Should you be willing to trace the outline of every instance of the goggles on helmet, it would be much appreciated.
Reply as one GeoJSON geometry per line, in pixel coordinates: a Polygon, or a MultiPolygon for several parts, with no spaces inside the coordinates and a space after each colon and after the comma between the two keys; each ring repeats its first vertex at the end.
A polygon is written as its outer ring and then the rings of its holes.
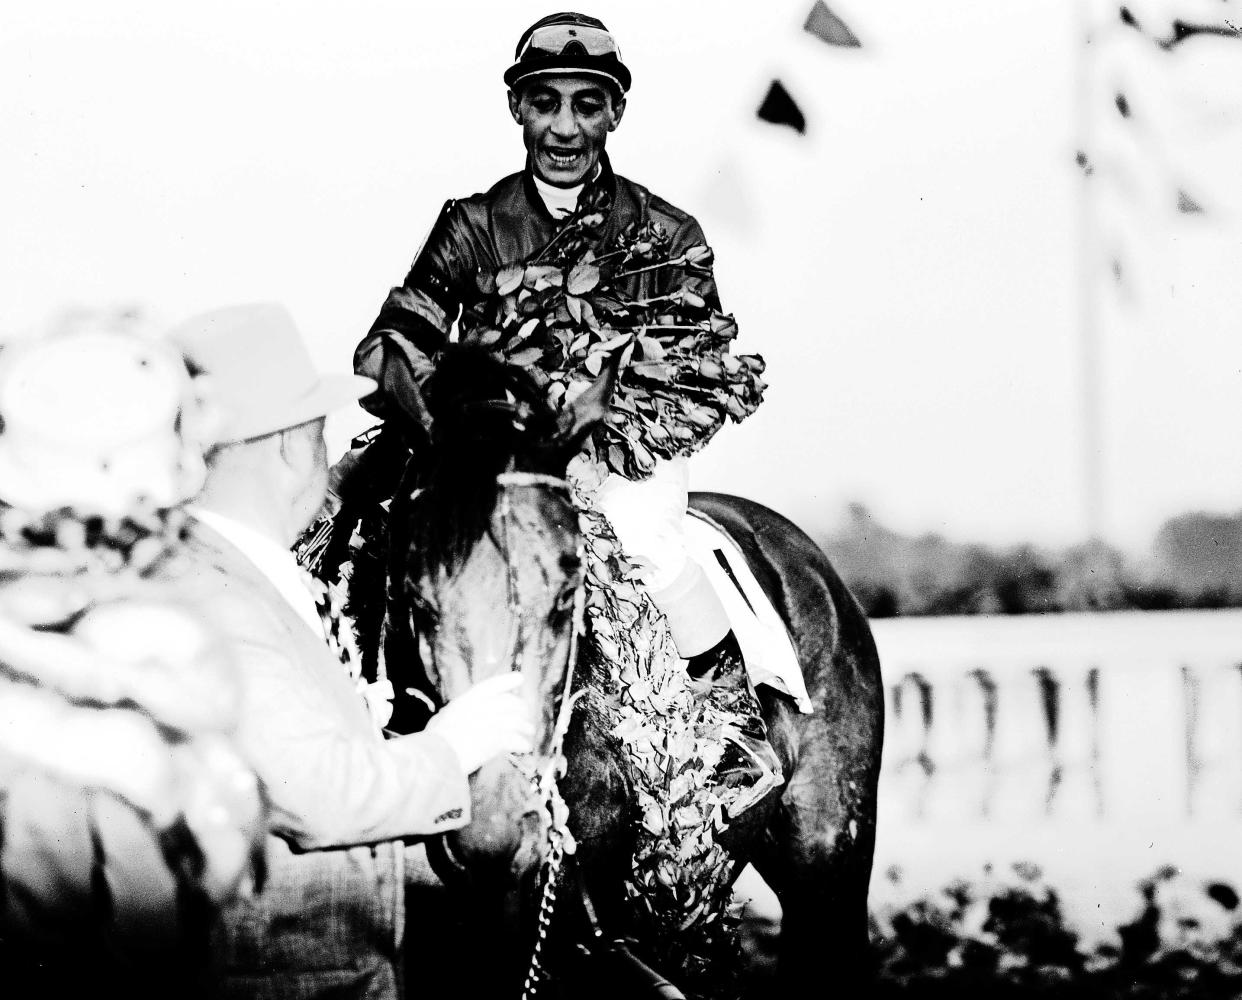
{"type": "Polygon", "coordinates": [[[570,24],[551,24],[535,29],[517,55],[518,61],[524,60],[532,50],[541,54],[553,55],[572,54],[579,46],[585,54],[592,56],[613,55],[620,59],[621,53],[613,37],[608,31],[589,26],[570,24]]]}
{"type": "Polygon", "coordinates": [[[603,77],[615,85],[619,94],[624,94],[630,88],[631,76],[623,62],[615,39],[600,22],[582,23],[586,19],[579,15],[555,15],[533,28],[520,40],[514,63],[504,74],[505,83],[512,88],[531,76],[559,73],[582,74],[603,77]]]}

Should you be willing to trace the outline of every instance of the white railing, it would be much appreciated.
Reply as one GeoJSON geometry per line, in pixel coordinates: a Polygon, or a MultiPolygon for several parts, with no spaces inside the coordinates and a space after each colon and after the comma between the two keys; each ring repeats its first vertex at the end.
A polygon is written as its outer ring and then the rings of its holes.
{"type": "Polygon", "coordinates": [[[873,623],[885,677],[887,718],[881,781],[876,890],[890,864],[902,867],[909,883],[942,884],[945,878],[976,873],[984,863],[1033,859],[1068,887],[1070,906],[1131,895],[1134,881],[1166,863],[1214,877],[1242,876],[1242,610],[880,620],[873,623]]]}

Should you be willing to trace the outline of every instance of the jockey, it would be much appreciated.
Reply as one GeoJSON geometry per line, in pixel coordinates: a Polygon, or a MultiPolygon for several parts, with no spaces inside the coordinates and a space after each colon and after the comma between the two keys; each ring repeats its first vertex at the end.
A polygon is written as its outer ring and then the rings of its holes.
{"type": "MultiPolygon", "coordinates": [[[[606,212],[599,243],[605,244],[632,223],[659,223],[671,237],[670,256],[706,242],[697,220],[642,186],[614,173],[605,151],[607,137],[621,122],[632,77],[612,36],[600,20],[575,13],[556,13],[535,22],[519,39],[513,64],[504,74],[511,117],[521,127],[527,154],[526,168],[499,181],[488,192],[446,202],[402,284],[392,289],[374,323],[355,351],[355,371],[375,380],[381,389],[362,404],[377,416],[426,419],[421,390],[455,321],[463,334],[483,322],[484,299],[475,276],[533,258],[556,237],[563,221],[590,197],[606,212]]],[[[746,788],[729,811],[735,816],[781,783],[781,766],[767,739],[758,701],[722,605],[699,565],[688,555],[682,524],[689,496],[686,458],[659,460],[650,478],[636,483],[612,472],[599,490],[597,503],[611,524],[628,558],[640,568],[650,599],[668,619],[671,635],[699,694],[742,714],[745,724],[727,728],[723,781],[746,788]]],[[[636,300],[685,289],[718,310],[720,301],[711,271],[691,274],[676,267],[626,277],[623,292],[636,300]]]]}

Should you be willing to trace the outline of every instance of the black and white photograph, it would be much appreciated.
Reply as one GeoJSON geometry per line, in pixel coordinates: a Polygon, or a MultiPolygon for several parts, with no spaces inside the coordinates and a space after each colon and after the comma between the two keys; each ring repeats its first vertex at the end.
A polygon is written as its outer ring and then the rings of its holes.
{"type": "Polygon", "coordinates": [[[0,16],[0,978],[0,996],[17,1000],[474,1000],[774,1000],[778,998],[1220,1000],[1242,997],[1242,11],[1238,0],[665,0],[600,0],[575,12],[522,0],[441,4],[46,0],[0,16]]]}

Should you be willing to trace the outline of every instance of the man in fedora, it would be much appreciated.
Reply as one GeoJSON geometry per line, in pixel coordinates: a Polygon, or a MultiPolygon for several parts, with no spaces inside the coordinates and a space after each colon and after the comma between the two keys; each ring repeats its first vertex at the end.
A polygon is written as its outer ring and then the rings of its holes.
{"type": "Polygon", "coordinates": [[[211,377],[225,420],[222,445],[209,455],[207,481],[195,506],[185,558],[168,567],[163,576],[221,628],[240,666],[243,690],[239,742],[266,787],[272,810],[268,879],[262,891],[227,908],[219,927],[216,948],[220,992],[230,997],[395,997],[399,995],[403,889],[403,838],[440,833],[470,821],[469,774],[495,755],[530,750],[535,724],[516,694],[517,673],[484,681],[442,709],[423,733],[385,740],[341,665],[325,643],[314,601],[289,549],[324,503],[327,470],[324,415],[373,391],[375,383],[358,376],[320,376],[289,314],[277,305],[250,305],[218,310],[187,321],[170,333],[191,364],[211,377]]]}
{"type": "MultiPolygon", "coordinates": [[[[489,298],[477,280],[512,264],[529,262],[563,236],[570,221],[585,214],[601,219],[589,247],[599,255],[631,226],[660,226],[667,235],[670,260],[707,241],[697,220],[636,182],[614,173],[605,150],[608,136],[621,124],[632,79],[613,36],[599,19],[564,11],[535,21],[519,38],[513,63],[503,74],[510,114],[523,133],[526,168],[499,181],[488,192],[446,202],[402,284],[392,289],[354,356],[355,371],[376,380],[380,390],[362,405],[391,424],[427,422],[421,389],[455,322],[463,334],[489,323],[489,298]]],[[[744,720],[724,727],[729,751],[718,772],[718,780],[735,788],[729,813],[736,817],[782,783],[780,762],[766,737],[760,706],[723,604],[701,567],[689,556],[682,523],[687,510],[689,475],[685,458],[658,461],[649,479],[635,483],[613,473],[603,484],[593,501],[608,519],[627,556],[639,567],[649,598],[668,620],[670,632],[701,699],[718,699],[744,720]]],[[[650,300],[676,292],[694,293],[708,308],[721,308],[711,270],[637,268],[617,290],[631,301],[650,300]]],[[[395,463],[383,457],[371,465],[395,463]]]]}

